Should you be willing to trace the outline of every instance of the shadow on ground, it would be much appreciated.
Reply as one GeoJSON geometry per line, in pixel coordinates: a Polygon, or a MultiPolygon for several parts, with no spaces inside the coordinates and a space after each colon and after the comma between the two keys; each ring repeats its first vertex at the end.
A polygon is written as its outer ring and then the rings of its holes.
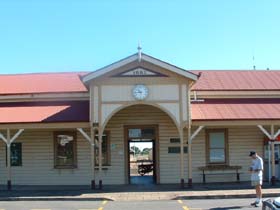
{"type": "MultiPolygon", "coordinates": [[[[80,200],[89,200],[86,195],[94,195],[94,198],[89,199],[104,200],[111,200],[104,197],[106,193],[148,192],[184,192],[191,191],[196,192],[202,191],[221,190],[248,189],[252,189],[249,182],[244,182],[240,183],[210,183],[205,185],[201,184],[194,184],[192,188],[184,187],[186,188],[182,189],[179,184],[159,184],[161,185],[153,184],[131,185],[105,185],[102,190],[99,189],[91,190],[89,186],[17,186],[13,186],[11,191],[7,191],[6,185],[0,185],[0,198],[18,198],[23,197],[28,198],[28,197],[32,198],[37,197],[37,198],[44,197],[51,197],[55,200],[55,197],[70,197],[74,198],[80,196],[80,200]],[[97,195],[100,194],[100,197],[97,195]]],[[[263,188],[274,188],[267,183],[265,183],[263,188]]],[[[190,197],[181,196],[174,199],[186,199],[190,197]]],[[[279,183],[275,187],[275,189],[279,187],[279,183]]]]}

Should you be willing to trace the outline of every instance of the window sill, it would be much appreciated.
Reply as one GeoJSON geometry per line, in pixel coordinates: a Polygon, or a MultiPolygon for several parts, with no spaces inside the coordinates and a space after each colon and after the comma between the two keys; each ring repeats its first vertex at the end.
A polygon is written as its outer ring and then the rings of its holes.
{"type": "Polygon", "coordinates": [[[77,166],[55,166],[54,169],[77,169],[77,166]]]}
{"type": "MultiPolygon", "coordinates": [[[[102,170],[108,170],[110,166],[106,166],[102,167],[101,171],[102,170]]],[[[99,170],[99,167],[96,167],[93,169],[98,170],[99,170]]]]}
{"type": "Polygon", "coordinates": [[[230,164],[224,163],[208,163],[207,166],[227,166],[230,164]]]}

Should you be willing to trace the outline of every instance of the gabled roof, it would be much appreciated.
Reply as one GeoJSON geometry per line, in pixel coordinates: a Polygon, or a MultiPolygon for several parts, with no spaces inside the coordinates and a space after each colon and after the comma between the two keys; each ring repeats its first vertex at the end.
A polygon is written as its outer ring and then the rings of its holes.
{"type": "MultiPolygon", "coordinates": [[[[66,72],[64,73],[46,73],[24,74],[4,75],[0,75],[0,95],[30,94],[59,93],[85,93],[89,91],[81,80],[81,77],[85,76],[84,79],[92,76],[95,72],[89,73],[90,72],[66,72]]],[[[192,90],[203,91],[225,91],[229,90],[236,91],[280,91],[280,71],[272,70],[267,71],[253,70],[235,70],[237,71],[221,70],[217,71],[211,70],[191,71],[195,74],[183,70],[179,72],[187,72],[187,74],[194,75],[201,73],[201,75],[192,88],[192,90]]],[[[131,57],[139,59],[136,54],[131,57]]],[[[145,55],[144,57],[148,59],[150,57],[145,55]]],[[[97,73],[103,70],[95,71],[97,73]]],[[[110,66],[104,68],[111,68],[110,66]]],[[[161,63],[165,62],[160,61],[161,63]]],[[[166,64],[171,66],[170,64],[166,64]]]]}
{"type": "MultiPolygon", "coordinates": [[[[141,60],[148,62],[161,67],[175,73],[195,81],[198,79],[198,75],[189,71],[187,71],[183,69],[155,58],[146,54],[142,53],[141,56],[141,60]]],[[[119,68],[123,66],[139,59],[139,57],[138,53],[137,53],[114,63],[110,65],[104,67],[86,75],[83,78],[83,82],[87,83],[91,80],[101,76],[115,69],[119,68]]]]}
{"type": "Polygon", "coordinates": [[[46,93],[58,93],[89,92],[79,77],[86,74],[83,72],[68,72],[66,73],[46,73],[24,74],[4,75],[0,75],[0,95],[8,95],[23,94],[46,93]]]}
{"type": "Polygon", "coordinates": [[[267,91],[280,90],[280,71],[274,70],[275,71],[269,70],[203,70],[199,71],[191,71],[198,74],[201,73],[199,79],[192,88],[192,90],[209,91],[225,91],[229,90],[242,91],[247,90],[252,91],[256,91],[260,90],[267,91]]]}

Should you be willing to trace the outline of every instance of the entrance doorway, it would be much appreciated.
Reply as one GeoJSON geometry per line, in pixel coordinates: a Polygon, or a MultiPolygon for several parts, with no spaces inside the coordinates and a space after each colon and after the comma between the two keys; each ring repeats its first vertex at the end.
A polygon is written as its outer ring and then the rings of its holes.
{"type": "Polygon", "coordinates": [[[157,126],[130,126],[125,128],[128,156],[127,161],[128,183],[133,184],[148,185],[157,183],[157,171],[158,163],[157,165],[158,160],[157,155],[157,147],[158,143],[157,138],[157,126]]]}

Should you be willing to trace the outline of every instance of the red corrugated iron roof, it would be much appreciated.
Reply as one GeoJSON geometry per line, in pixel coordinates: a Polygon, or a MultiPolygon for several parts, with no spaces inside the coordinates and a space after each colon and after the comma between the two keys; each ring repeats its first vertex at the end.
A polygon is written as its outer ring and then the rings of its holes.
{"type": "MultiPolygon", "coordinates": [[[[69,122],[89,122],[89,101],[65,101],[63,102],[42,102],[0,103],[0,124],[9,123],[34,123],[69,122]]],[[[280,99],[223,99],[225,100],[217,99],[208,99],[204,101],[206,102],[192,103],[192,121],[201,121],[240,120],[280,120],[280,99]]]]}
{"type": "Polygon", "coordinates": [[[223,99],[225,100],[217,99],[208,99],[204,102],[198,103],[192,103],[191,108],[192,116],[192,120],[197,121],[203,121],[207,120],[211,121],[224,120],[280,120],[280,99],[223,99]]]}
{"type": "Polygon", "coordinates": [[[209,70],[203,70],[199,71],[191,71],[198,74],[201,71],[201,76],[192,88],[194,90],[215,90],[219,91],[230,90],[280,90],[280,71],[262,70],[245,70],[247,71],[239,70],[230,70],[232,71],[226,70],[219,71],[209,70]]]}
{"type": "Polygon", "coordinates": [[[5,75],[0,75],[0,95],[20,94],[41,93],[58,93],[81,92],[87,92],[88,90],[82,82],[80,76],[87,74],[84,72],[69,72],[65,73],[45,73],[27,74],[5,75]]]}
{"type": "Polygon", "coordinates": [[[65,102],[33,102],[23,103],[25,102],[19,103],[0,103],[0,124],[7,123],[40,123],[45,122],[43,123],[60,122],[89,122],[89,101],[67,101],[65,102]]]}
{"type": "MultiPolygon", "coordinates": [[[[89,72],[68,72],[64,73],[49,73],[27,74],[5,75],[0,75],[0,95],[26,94],[39,93],[62,93],[85,92],[89,92],[79,77],[86,75],[89,72]]],[[[243,71],[229,71],[225,70],[221,71],[201,71],[191,71],[197,74],[201,72],[201,76],[191,89],[196,90],[215,90],[219,91],[226,90],[280,90],[280,71],[261,71],[257,70],[243,71]]]]}

